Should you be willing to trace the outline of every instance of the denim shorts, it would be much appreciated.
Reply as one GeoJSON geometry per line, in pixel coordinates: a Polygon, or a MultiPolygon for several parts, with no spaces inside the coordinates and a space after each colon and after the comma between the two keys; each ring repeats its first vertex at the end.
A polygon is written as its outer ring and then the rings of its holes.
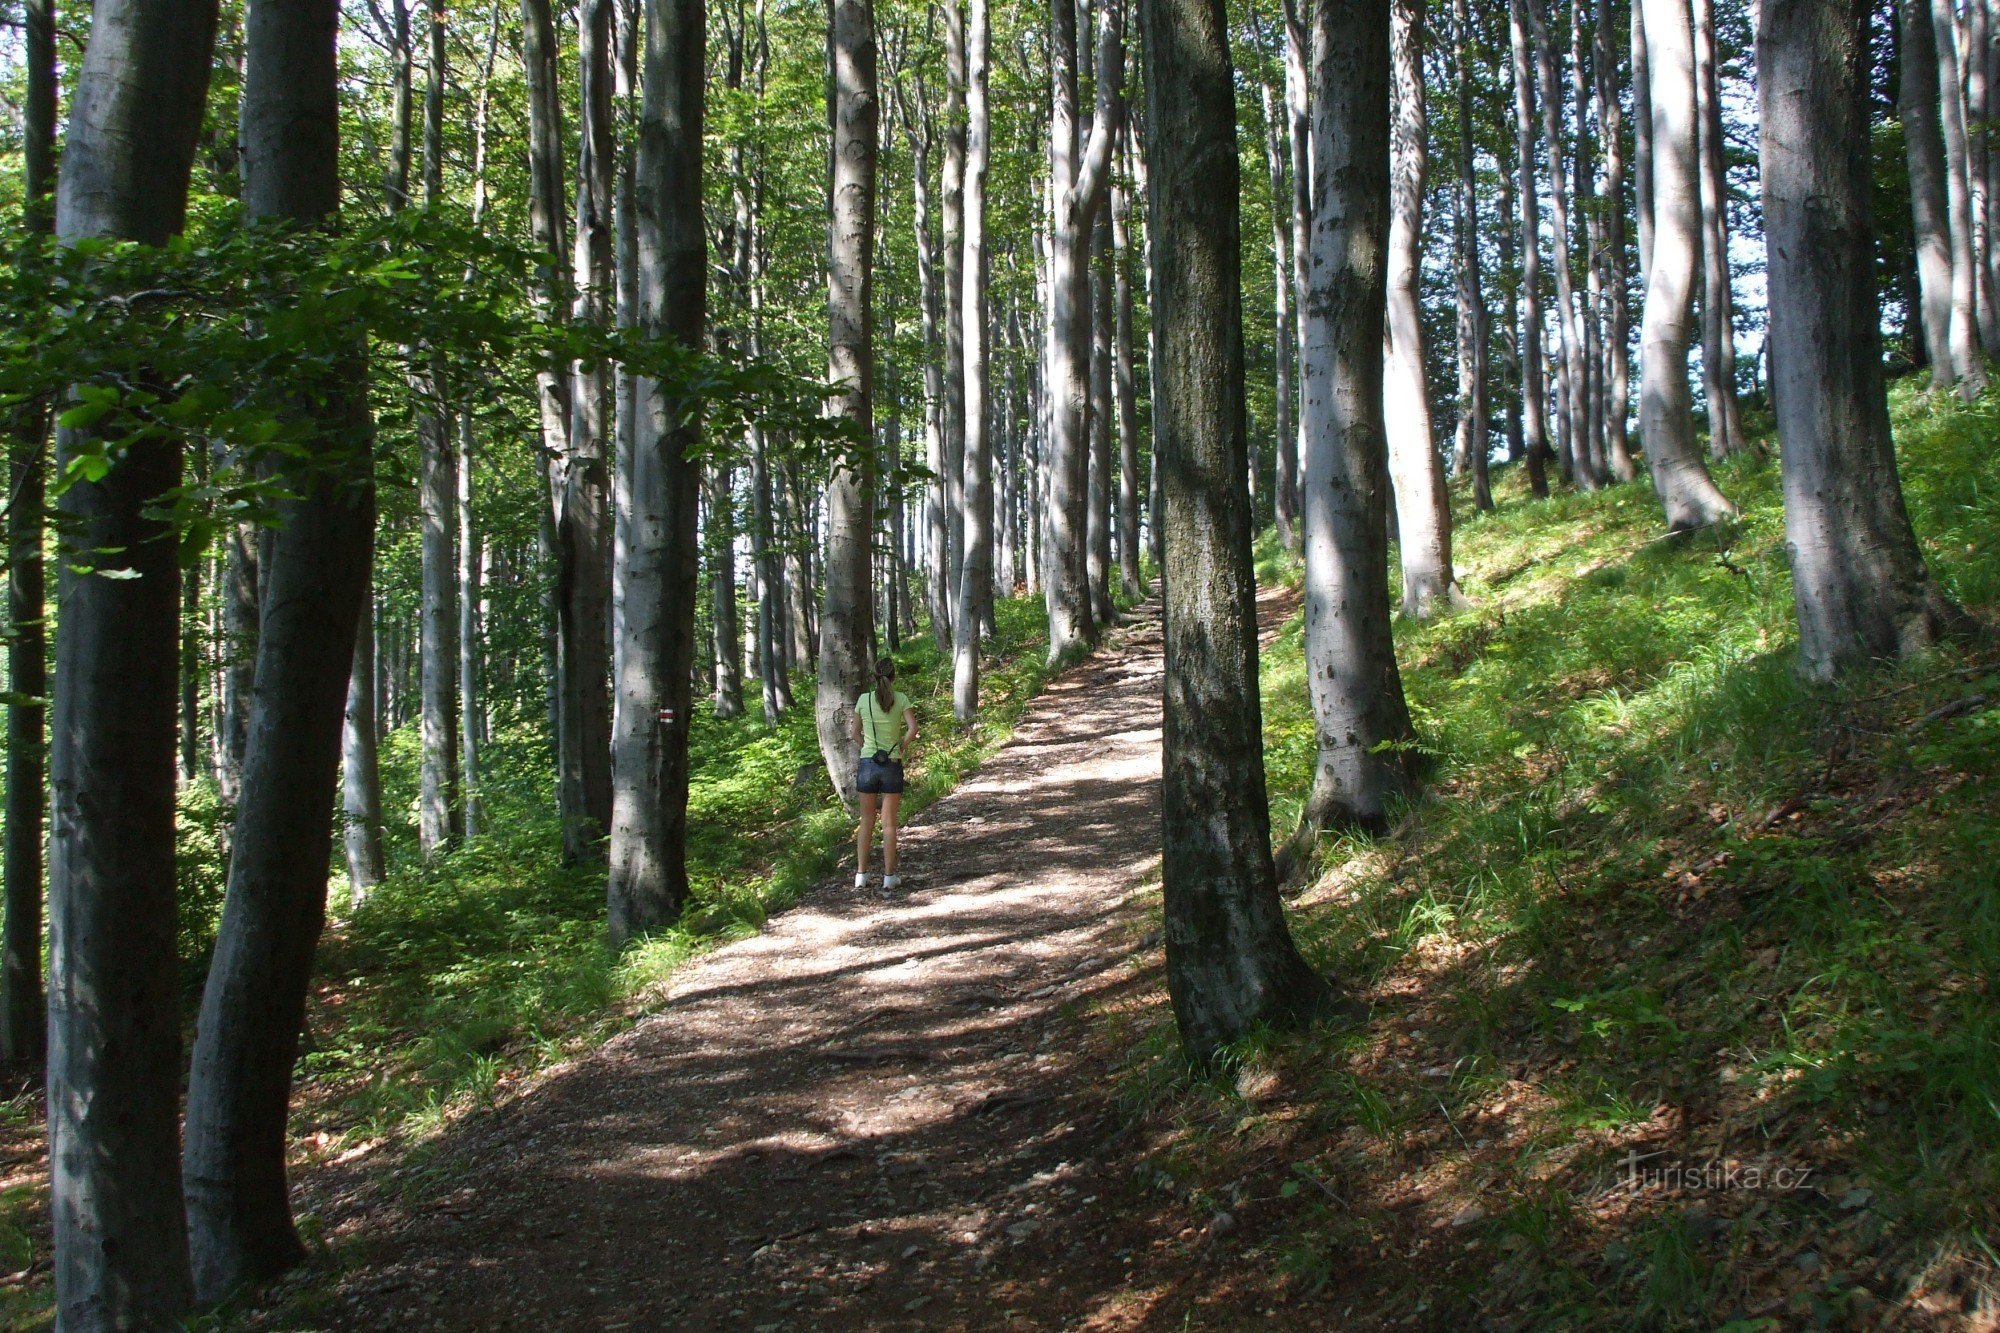
{"type": "Polygon", "coordinates": [[[859,792],[870,794],[901,794],[904,789],[904,772],[902,762],[897,760],[878,762],[865,754],[859,761],[856,786],[859,792]]]}

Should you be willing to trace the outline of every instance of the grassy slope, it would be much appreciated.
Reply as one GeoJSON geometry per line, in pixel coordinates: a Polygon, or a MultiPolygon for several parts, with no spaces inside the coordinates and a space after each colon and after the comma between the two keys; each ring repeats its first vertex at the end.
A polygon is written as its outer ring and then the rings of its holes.
{"type": "MultiPolygon", "coordinates": [[[[1398,625],[1406,691],[1437,764],[1433,791],[1388,839],[1327,846],[1322,879],[1292,906],[1307,954],[1373,1005],[1365,1026],[1246,1043],[1233,1082],[1192,1082],[1179,1063],[1163,1003],[1110,1020],[1147,1054],[1127,1065],[1124,1095],[1152,1132],[1152,1179],[1196,1209],[1234,1208],[1249,1262],[1210,1316],[1247,1299],[1442,1325],[1482,1315],[1534,1326],[1789,1326],[1905,1307],[1899,1318],[1949,1324],[1965,1301],[1991,1301],[2000,1207],[2000,788],[2000,663],[1990,646],[1960,649],[1831,690],[1805,686],[1792,671],[1794,632],[1776,468],[1744,462],[1721,470],[1746,518],[1728,538],[1658,543],[1658,512],[1643,485],[1531,504],[1509,483],[1497,515],[1462,515],[1457,558],[1476,608],[1428,625],[1398,625]]],[[[2000,600],[2000,436],[1991,399],[1969,410],[1932,404],[1902,388],[1895,413],[1910,507],[1936,572],[1991,624],[2000,600]]],[[[1310,778],[1312,730],[1295,619],[1264,659],[1265,723],[1276,829],[1290,828],[1310,778]]]]}
{"type": "MultiPolygon", "coordinates": [[[[492,832],[426,867],[415,851],[416,741],[411,727],[394,734],[383,757],[393,872],[363,908],[330,927],[321,946],[294,1106],[295,1168],[385,1141],[403,1150],[401,1179],[421,1189],[429,1135],[512,1082],[591,1047],[628,1025],[679,963],[706,948],[744,935],[833,871],[852,840],[852,824],[834,798],[816,747],[810,678],[799,679],[796,707],[771,729],[753,702],[751,716],[721,722],[701,708],[694,724],[689,861],[696,896],[681,924],[615,955],[604,944],[603,875],[562,868],[546,750],[539,735],[502,734],[487,751],[483,787],[492,832]]],[[[904,808],[911,815],[939,797],[1000,743],[1047,678],[1045,625],[1038,600],[1014,598],[996,607],[999,633],[983,673],[981,722],[964,733],[951,726],[951,665],[925,632],[899,650],[900,683],[919,709],[921,733],[904,808]]],[[[15,1164],[0,1180],[0,1272],[23,1270],[48,1254],[46,1186],[36,1092],[0,1104],[0,1145],[15,1164]]],[[[182,801],[182,934],[191,1013],[221,897],[217,813],[211,793],[198,789],[182,801]]],[[[0,1326],[39,1327],[50,1315],[46,1270],[37,1279],[0,1287],[0,1326]]]]}

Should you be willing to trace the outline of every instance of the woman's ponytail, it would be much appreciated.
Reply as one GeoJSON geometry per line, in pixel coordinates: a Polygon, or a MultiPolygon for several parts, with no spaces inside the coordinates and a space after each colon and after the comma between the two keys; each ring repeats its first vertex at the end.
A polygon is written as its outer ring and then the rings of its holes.
{"type": "Polygon", "coordinates": [[[880,657],[873,668],[876,683],[874,692],[878,708],[886,711],[894,706],[893,682],[896,675],[896,668],[893,660],[887,657],[880,657]]]}

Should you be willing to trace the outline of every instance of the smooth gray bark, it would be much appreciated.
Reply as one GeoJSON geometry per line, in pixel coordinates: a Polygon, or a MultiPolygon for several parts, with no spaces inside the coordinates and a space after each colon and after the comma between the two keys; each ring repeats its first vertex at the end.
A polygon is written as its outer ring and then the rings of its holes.
{"type": "Polygon", "coordinates": [[[1652,125],[1650,59],[1645,32],[1643,2],[1629,3],[1632,76],[1634,158],[1633,162],[1634,204],[1640,271],[1642,285],[1650,285],[1653,232],[1653,208],[1652,125]]]}
{"type": "Polygon", "coordinates": [[[1102,628],[1116,622],[1116,612],[1111,596],[1113,477],[1113,341],[1114,337],[1113,252],[1108,200],[1098,210],[1091,229],[1089,470],[1086,533],[1086,563],[1093,621],[1102,628]]]}
{"type": "Polygon", "coordinates": [[[1443,461],[1435,445],[1426,374],[1420,291],[1423,207],[1428,162],[1427,121],[1423,77],[1423,0],[1393,0],[1391,27],[1392,92],[1389,229],[1385,271],[1386,299],[1383,413],[1399,535],[1403,614],[1423,620],[1460,600],[1452,564],[1451,517],[1443,461]]]}
{"type": "Polygon", "coordinates": [[[1787,542],[1793,571],[1802,669],[1814,678],[1919,651],[1965,623],[1963,614],[1931,581],[1903,503],[1884,389],[1873,237],[1866,88],[1869,68],[1868,7],[1857,0],[1786,0],[1762,6],[1757,37],[1763,199],[1770,258],[1772,384],[1782,453],[1787,542]]]}
{"type": "Polygon", "coordinates": [[[1606,362],[1606,399],[1605,446],[1611,481],[1628,482],[1637,476],[1637,465],[1631,453],[1628,426],[1630,391],[1630,287],[1626,256],[1626,173],[1624,153],[1623,112],[1619,95],[1616,50],[1612,40],[1614,0],[1600,0],[1596,29],[1596,99],[1605,155],[1598,211],[1603,220],[1606,248],[1608,317],[1604,354],[1606,362]]]}
{"type": "Polygon", "coordinates": [[[1702,236],[1702,332],[1704,389],[1708,408],[1711,458],[1722,459],[1746,447],[1735,383],[1733,296],[1728,254],[1727,191],[1716,34],[1711,0],[1690,0],[1695,49],[1699,184],[1702,236]]]}
{"type": "Polygon", "coordinates": [[[1285,121],[1274,105],[1273,91],[1268,83],[1260,88],[1265,126],[1265,149],[1272,203],[1272,244],[1274,283],[1274,436],[1275,440],[1274,521],[1280,543],[1288,550],[1296,549],[1297,450],[1295,365],[1297,325],[1293,313],[1294,267],[1289,185],[1286,170],[1288,151],[1284,142],[1285,121]]]}
{"type": "Polygon", "coordinates": [[[1961,395],[1969,402],[1985,389],[1986,376],[1976,320],[1979,259],[1974,246],[1965,115],[1961,84],[1954,0],[1930,0],[1940,96],[1940,124],[1945,156],[1947,209],[1952,247],[1952,302],[1950,324],[1951,362],[1961,395]]]}
{"type": "MultiPolygon", "coordinates": [[[[192,1294],[179,1165],[180,991],[176,950],[175,789],[179,582],[175,540],[146,510],[183,476],[181,440],[157,435],[137,442],[101,481],[77,481],[58,502],[75,550],[102,552],[98,564],[125,577],[80,572],[68,559],[60,564],[50,753],[49,950],[47,1113],[57,1321],[69,1333],[171,1327],[187,1312],[192,1294]]],[[[217,16],[215,0],[99,0],[72,100],[57,197],[56,233],[65,243],[102,237],[162,246],[183,228],[189,179],[207,91],[217,16]]],[[[73,454],[78,440],[65,432],[58,440],[58,468],[73,454]]]]}
{"type": "Polygon", "coordinates": [[[1642,0],[1650,68],[1653,242],[1642,330],[1641,424],[1648,463],[1670,532],[1705,527],[1738,512],[1710,478],[1695,438],[1687,357],[1692,339],[1694,283],[1701,253],[1693,38],[1687,0],[1642,0]]]}
{"type": "MultiPolygon", "coordinates": [[[[202,999],[188,1083],[183,1177],[196,1298],[206,1306],[295,1265],[306,1254],[292,1221],[286,1175],[289,1095],[314,955],[323,926],[342,729],[359,619],[368,587],[374,523],[371,421],[361,387],[367,378],[358,339],[346,365],[300,401],[297,408],[314,426],[309,458],[278,466],[293,473],[270,543],[244,769],[225,899],[202,999]]],[[[337,0],[252,0],[245,12],[246,55],[241,114],[244,208],[248,218],[330,225],[339,205],[337,0]]]]}
{"type": "Polygon", "coordinates": [[[828,409],[853,427],[854,439],[835,463],[825,491],[826,547],[815,714],[821,755],[837,793],[846,804],[853,805],[856,751],[851,736],[856,700],[872,680],[869,629],[872,622],[870,564],[875,483],[873,400],[875,359],[871,330],[878,122],[877,59],[872,0],[831,0],[829,15],[829,121],[832,128],[828,260],[829,380],[836,388],[828,409]]]}
{"type": "Polygon", "coordinates": [[[1919,284],[1921,316],[1933,384],[1941,387],[1955,382],[1958,373],[1953,347],[1953,257],[1944,144],[1941,131],[1937,56],[1928,0],[1898,0],[1899,72],[1898,107],[1903,133],[1911,196],[1913,245],[1919,284]]]}
{"type": "Polygon", "coordinates": [[[1251,507],[1247,490],[1235,105],[1222,0],[1150,0],[1141,9],[1147,71],[1148,132],[1154,174],[1150,231],[1156,247],[1162,374],[1155,390],[1165,499],[1165,618],[1166,670],[1162,780],[1167,971],[1170,994],[1185,1050],[1201,1063],[1260,1024],[1298,1022],[1320,1006],[1326,987],[1300,956],[1286,928],[1271,856],[1262,753],[1251,507]]]}
{"type": "Polygon", "coordinates": [[[1459,128],[1454,223],[1456,293],[1458,300],[1458,420],[1454,452],[1471,478],[1475,507],[1486,512],[1494,507],[1488,470],[1489,437],[1488,360],[1489,318],[1482,277],[1479,247],[1472,102],[1472,39],[1466,0],[1453,0],[1455,86],[1459,128]]]}
{"type": "Polygon", "coordinates": [[[1321,1],[1312,46],[1314,207],[1305,368],[1305,656],[1318,736],[1314,783],[1285,861],[1288,874],[1299,865],[1319,830],[1335,826],[1386,827],[1391,804],[1415,788],[1412,728],[1392,644],[1387,564],[1388,479],[1386,465],[1382,357],[1390,180],[1390,0],[1321,1]]]}
{"type": "Polygon", "coordinates": [[[1542,9],[1543,0],[1525,0],[1539,72],[1543,131],[1550,155],[1549,190],[1552,271],[1555,285],[1558,362],[1556,368],[1558,438],[1568,445],[1558,451],[1558,459],[1567,480],[1588,490],[1597,484],[1586,445],[1587,409],[1580,316],[1573,284],[1569,209],[1570,183],[1563,166],[1563,92],[1553,46],[1542,9]]]}
{"type": "Polygon", "coordinates": [[[372,605],[365,599],[358,622],[345,711],[342,750],[343,845],[350,888],[349,910],[359,908],[386,874],[379,764],[375,623],[372,605]]]}
{"type": "MultiPolygon", "coordinates": [[[[621,596],[617,652],[607,893],[609,934],[614,946],[674,921],[688,895],[685,844],[698,561],[699,462],[688,457],[695,440],[676,387],[640,377],[634,385],[637,408],[629,453],[617,459],[615,541],[621,596]]],[[[638,328],[649,339],[700,348],[706,321],[707,246],[702,208],[705,18],[701,0],[647,0],[637,156],[638,328]]]]}
{"type": "MultiPolygon", "coordinates": [[[[446,389],[438,358],[432,358],[425,374],[418,376],[419,503],[421,519],[421,701],[419,800],[419,844],[425,856],[433,856],[451,845],[460,824],[458,657],[456,645],[456,461],[446,389]]],[[[424,118],[424,206],[435,208],[442,200],[444,95],[447,76],[447,13],[445,0],[430,0],[428,18],[430,56],[424,118]]]]}
{"type": "Polygon", "coordinates": [[[1305,447],[1302,401],[1304,388],[1303,353],[1305,334],[1313,176],[1311,165],[1310,82],[1308,68],[1309,34],[1304,10],[1307,0],[1284,0],[1282,11],[1284,30],[1283,57],[1291,190],[1291,301],[1294,323],[1292,342],[1299,397],[1294,438],[1281,444],[1280,470],[1288,469],[1295,489],[1291,499],[1294,533],[1290,548],[1296,553],[1302,551],[1303,523],[1300,471],[1305,447]]]}
{"type": "Polygon", "coordinates": [[[1550,455],[1546,409],[1547,396],[1544,369],[1539,226],[1540,216],[1534,149],[1536,84],[1524,0],[1510,0],[1510,45],[1517,171],[1519,179],[1521,267],[1519,288],[1521,304],[1523,447],[1533,496],[1547,496],[1546,463],[1550,455]]]}
{"type": "MultiPolygon", "coordinates": [[[[1111,210],[1114,256],[1114,391],[1119,455],[1117,509],[1118,554],[1122,589],[1125,598],[1135,601],[1143,594],[1139,548],[1139,467],[1134,335],[1134,306],[1130,273],[1133,260],[1129,224],[1129,197],[1122,180],[1112,179],[1111,210]]],[[[1285,452],[1281,441],[1278,452],[1281,460],[1285,452]]]]}
{"type": "Polygon", "coordinates": [[[989,384],[988,262],[986,248],[986,199],[990,148],[989,69],[990,22],[987,0],[969,0],[966,24],[967,135],[963,168],[962,381],[964,424],[963,467],[963,565],[954,626],[954,714],[961,724],[976,718],[979,695],[979,641],[982,633],[991,634],[993,615],[993,452],[990,434],[989,384]]]}

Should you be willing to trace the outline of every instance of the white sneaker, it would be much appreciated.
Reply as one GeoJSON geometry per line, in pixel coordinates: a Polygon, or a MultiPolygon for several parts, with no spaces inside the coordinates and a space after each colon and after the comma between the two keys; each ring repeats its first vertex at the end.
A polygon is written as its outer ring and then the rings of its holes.
{"type": "Polygon", "coordinates": [[[864,872],[857,872],[854,878],[854,887],[857,889],[864,889],[867,887],[868,875],[864,872]]]}
{"type": "Polygon", "coordinates": [[[882,877],[881,888],[884,893],[894,891],[899,885],[899,876],[892,874],[886,874],[882,877]]]}

